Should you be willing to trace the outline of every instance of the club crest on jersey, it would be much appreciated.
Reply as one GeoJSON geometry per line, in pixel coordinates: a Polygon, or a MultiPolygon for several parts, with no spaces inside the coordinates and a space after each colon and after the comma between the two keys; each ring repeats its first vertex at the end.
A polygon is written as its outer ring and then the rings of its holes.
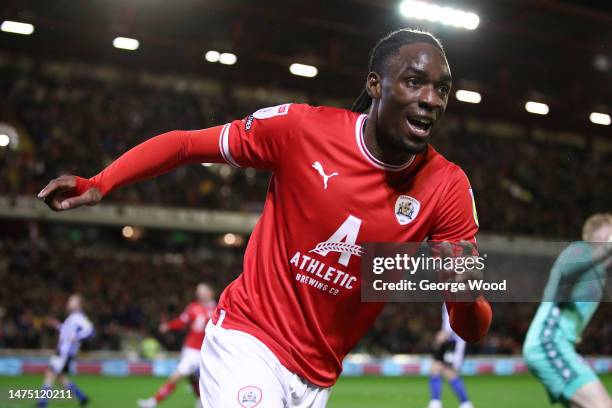
{"type": "Polygon", "coordinates": [[[395,215],[397,220],[400,225],[406,225],[412,222],[417,216],[419,212],[420,208],[420,202],[414,198],[406,195],[402,195],[397,198],[394,209],[395,215]]]}
{"type": "Polygon", "coordinates": [[[260,388],[253,386],[242,387],[238,392],[238,401],[241,407],[248,408],[252,408],[256,406],[261,402],[262,398],[262,392],[260,388]]]}
{"type": "Polygon", "coordinates": [[[260,109],[251,115],[255,118],[259,120],[272,118],[273,117],[280,116],[288,114],[289,109],[291,104],[284,104],[281,105],[260,109]]]}

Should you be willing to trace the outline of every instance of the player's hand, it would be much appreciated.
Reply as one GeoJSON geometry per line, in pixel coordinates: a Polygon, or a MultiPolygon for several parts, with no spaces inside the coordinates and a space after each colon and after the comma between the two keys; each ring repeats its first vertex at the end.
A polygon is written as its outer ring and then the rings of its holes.
{"type": "MultiPolygon", "coordinates": [[[[469,258],[475,256],[474,245],[470,242],[465,240],[461,240],[458,245],[461,247],[461,253],[458,255],[455,254],[452,244],[448,242],[443,242],[441,245],[441,258],[469,258]]],[[[473,267],[471,268],[464,266],[462,271],[454,270],[456,271],[450,271],[454,276],[454,281],[458,282],[462,282],[473,279],[482,279],[483,275],[482,271],[473,267]]]]}
{"type": "MultiPolygon", "coordinates": [[[[47,205],[54,211],[61,211],[76,208],[84,205],[89,206],[95,205],[101,201],[102,197],[101,191],[92,185],[88,188],[82,184],[78,186],[79,181],[76,176],[64,175],[50,181],[38,194],[38,198],[42,198],[47,205]],[[86,189],[83,191],[78,191],[82,189],[86,189]]],[[[89,180],[81,179],[80,183],[89,183],[89,180]]]]}
{"type": "MultiPolygon", "coordinates": [[[[462,269],[450,270],[445,271],[446,280],[454,282],[466,282],[470,280],[482,280],[484,277],[482,270],[472,267],[467,267],[464,260],[462,269]]],[[[474,257],[475,250],[474,245],[470,242],[465,240],[461,240],[458,245],[461,247],[461,252],[458,254],[454,251],[453,244],[446,242],[442,242],[440,246],[440,255],[443,259],[450,258],[469,258],[474,257]]],[[[473,293],[468,289],[464,291],[459,291],[455,294],[451,295],[455,300],[465,301],[469,301],[473,300],[481,294],[479,293],[473,293]]]]}
{"type": "Polygon", "coordinates": [[[55,328],[56,328],[60,325],[60,321],[57,319],[53,317],[47,317],[46,321],[45,319],[45,324],[48,326],[55,328]]]}
{"type": "Polygon", "coordinates": [[[166,334],[164,333],[168,332],[169,328],[167,323],[161,323],[158,328],[159,332],[163,334],[166,334]]]}

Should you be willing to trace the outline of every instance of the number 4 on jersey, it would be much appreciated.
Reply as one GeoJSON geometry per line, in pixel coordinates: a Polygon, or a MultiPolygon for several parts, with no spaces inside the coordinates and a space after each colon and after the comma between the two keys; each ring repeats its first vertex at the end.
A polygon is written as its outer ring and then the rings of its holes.
{"type": "Polygon", "coordinates": [[[314,252],[325,257],[330,252],[337,252],[341,253],[338,263],[347,266],[352,255],[361,256],[362,251],[362,247],[356,244],[357,238],[362,221],[358,218],[350,215],[343,223],[326,241],[321,242],[312,250],[309,252],[314,252]]]}

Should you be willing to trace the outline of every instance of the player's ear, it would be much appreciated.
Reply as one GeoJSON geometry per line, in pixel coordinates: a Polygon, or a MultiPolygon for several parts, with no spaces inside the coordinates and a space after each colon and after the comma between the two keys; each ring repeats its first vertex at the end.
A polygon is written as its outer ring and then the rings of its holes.
{"type": "Polygon", "coordinates": [[[366,89],[369,96],[373,99],[379,99],[381,95],[381,77],[375,72],[370,72],[367,77],[366,82],[366,89]]]}

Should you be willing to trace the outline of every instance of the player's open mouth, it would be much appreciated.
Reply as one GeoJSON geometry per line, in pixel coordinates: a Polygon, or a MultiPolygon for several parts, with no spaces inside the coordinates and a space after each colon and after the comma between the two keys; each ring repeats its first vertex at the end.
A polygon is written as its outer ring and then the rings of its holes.
{"type": "Polygon", "coordinates": [[[420,137],[426,137],[428,136],[433,125],[433,119],[425,117],[408,117],[407,122],[408,126],[413,134],[420,137]]]}

